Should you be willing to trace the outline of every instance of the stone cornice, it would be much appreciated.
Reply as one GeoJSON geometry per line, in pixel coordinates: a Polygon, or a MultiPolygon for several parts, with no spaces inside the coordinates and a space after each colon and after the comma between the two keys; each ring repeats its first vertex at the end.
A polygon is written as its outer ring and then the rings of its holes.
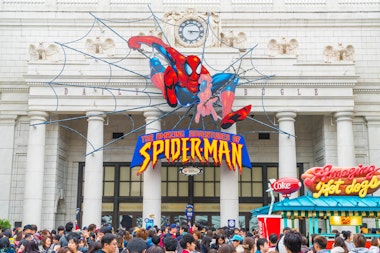
{"type": "Polygon", "coordinates": [[[55,10],[61,12],[69,10],[74,8],[78,11],[118,11],[123,10],[127,11],[131,9],[144,8],[148,9],[146,5],[151,4],[153,10],[162,11],[162,10],[184,8],[188,7],[204,9],[211,9],[217,12],[242,10],[247,12],[257,11],[266,12],[264,11],[279,12],[291,12],[315,11],[322,12],[328,10],[333,10],[337,12],[364,10],[368,11],[376,9],[380,4],[377,0],[364,0],[360,1],[350,0],[287,0],[283,1],[263,0],[205,0],[201,1],[187,0],[134,0],[124,1],[116,0],[100,1],[78,0],[64,0],[3,0],[0,6],[0,10],[21,10],[25,11],[34,10],[55,10]]]}
{"type": "Polygon", "coordinates": [[[0,92],[9,93],[28,93],[29,89],[29,87],[25,88],[16,87],[14,88],[10,87],[4,88],[0,87],[0,92]]]}
{"type": "MultiPolygon", "coordinates": [[[[331,81],[319,82],[296,82],[293,80],[288,81],[290,82],[281,81],[259,82],[255,82],[247,84],[241,84],[236,88],[255,87],[261,88],[266,87],[314,87],[355,87],[355,81],[347,82],[335,82],[331,81]]],[[[147,83],[149,88],[155,88],[151,82],[103,82],[85,81],[83,82],[68,82],[60,84],[50,84],[54,87],[73,87],[86,88],[84,87],[93,88],[108,88],[115,87],[115,89],[122,87],[132,88],[136,88],[147,87],[147,83]]],[[[31,87],[49,87],[48,82],[39,82],[29,81],[27,84],[31,87]]]]}
{"type": "MultiPolygon", "coordinates": [[[[304,21],[305,18],[301,20],[291,16],[287,18],[284,17],[278,22],[278,16],[268,12],[268,17],[259,20],[255,19],[249,20],[249,16],[248,18],[240,20],[241,19],[223,18],[224,23],[223,25],[224,29],[229,29],[228,27],[232,26],[234,27],[238,25],[242,29],[246,28],[249,29],[263,27],[278,27],[280,21],[281,27],[305,27],[305,23],[309,27],[331,27],[331,23],[333,23],[335,27],[359,27],[363,28],[378,27],[380,24],[380,18],[367,19],[353,18],[349,20],[342,18],[343,19],[333,18],[327,18],[315,19],[304,21]]],[[[42,19],[26,18],[19,18],[15,19],[14,17],[2,18],[0,21],[0,26],[13,26],[34,27],[38,26],[45,27],[49,26],[60,27],[72,27],[73,25],[77,27],[90,27],[94,18],[86,13],[79,13],[81,14],[81,18],[67,19],[63,18],[59,19],[49,18],[42,19]]],[[[112,23],[112,27],[131,27],[130,21],[124,17],[121,22],[112,23]]],[[[142,21],[132,26],[134,27],[152,27],[153,21],[149,20],[150,21],[142,21]]],[[[74,13],[78,16],[78,11],[74,13]]],[[[249,13],[251,18],[253,13],[249,13]]],[[[100,13],[98,17],[102,17],[100,13]]],[[[146,16],[150,14],[147,12],[146,16]]],[[[12,14],[16,15],[16,12],[12,14]]]]}
{"type": "Polygon", "coordinates": [[[380,89],[378,88],[370,89],[372,88],[360,88],[356,89],[354,88],[353,90],[354,94],[380,94],[380,89]]]}

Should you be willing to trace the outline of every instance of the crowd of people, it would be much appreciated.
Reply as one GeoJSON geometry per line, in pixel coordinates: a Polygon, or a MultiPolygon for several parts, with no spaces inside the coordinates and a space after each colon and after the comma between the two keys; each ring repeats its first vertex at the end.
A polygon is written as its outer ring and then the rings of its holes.
{"type": "Polygon", "coordinates": [[[215,230],[210,230],[196,223],[190,227],[186,224],[179,226],[172,224],[161,229],[154,227],[148,229],[142,228],[135,228],[128,231],[121,229],[114,231],[111,226],[103,226],[98,229],[94,223],[79,229],[73,222],[69,222],[64,226],[60,226],[55,230],[38,230],[35,225],[26,225],[22,228],[6,229],[0,233],[0,253],[166,253],[272,253],[324,253],[328,252],[335,253],[379,253],[379,238],[373,238],[370,247],[366,247],[367,239],[361,234],[353,234],[349,231],[337,232],[331,251],[327,249],[328,240],[324,236],[314,235],[309,246],[309,240],[298,232],[289,228],[284,228],[280,237],[276,234],[270,234],[268,238],[260,238],[254,229],[251,234],[244,229],[234,229],[222,228],[215,230]]]}

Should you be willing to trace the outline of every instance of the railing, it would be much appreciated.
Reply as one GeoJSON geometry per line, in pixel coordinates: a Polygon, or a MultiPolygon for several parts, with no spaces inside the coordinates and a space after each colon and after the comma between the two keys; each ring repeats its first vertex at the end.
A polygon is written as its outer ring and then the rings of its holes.
{"type": "MultiPolygon", "coordinates": [[[[318,234],[318,235],[326,237],[328,241],[327,247],[325,248],[330,249],[334,246],[333,245],[334,241],[336,236],[336,234],[332,234],[329,233],[325,234],[318,234]]],[[[380,236],[380,234],[363,234],[363,236],[367,239],[366,244],[366,248],[369,248],[371,245],[371,240],[374,238],[379,238],[380,236]]]]}
{"type": "Polygon", "coordinates": [[[141,7],[146,6],[150,4],[154,10],[165,11],[169,8],[206,8],[212,11],[224,11],[228,12],[236,10],[249,12],[268,11],[284,12],[313,11],[332,11],[336,12],[353,11],[371,11],[380,6],[380,1],[376,0],[365,0],[361,1],[353,0],[183,0],[179,1],[175,0],[104,0],[100,1],[96,0],[0,0],[0,10],[19,11],[51,11],[74,10],[99,11],[120,11],[141,10],[141,7]]]}

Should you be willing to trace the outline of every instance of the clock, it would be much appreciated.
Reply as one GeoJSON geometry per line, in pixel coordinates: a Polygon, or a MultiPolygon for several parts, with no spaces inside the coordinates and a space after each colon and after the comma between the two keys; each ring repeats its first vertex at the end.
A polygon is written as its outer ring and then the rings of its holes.
{"type": "Polygon", "coordinates": [[[181,41],[185,43],[185,45],[197,46],[203,43],[205,34],[203,24],[199,20],[191,19],[190,19],[183,22],[179,25],[178,31],[178,35],[181,41]]]}

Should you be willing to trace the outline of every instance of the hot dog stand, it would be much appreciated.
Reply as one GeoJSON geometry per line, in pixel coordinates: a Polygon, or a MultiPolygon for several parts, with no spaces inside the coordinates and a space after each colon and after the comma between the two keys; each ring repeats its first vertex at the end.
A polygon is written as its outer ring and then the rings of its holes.
{"type": "MultiPolygon", "coordinates": [[[[367,195],[373,193],[380,187],[380,169],[373,166],[365,166],[359,165],[358,167],[348,168],[335,167],[330,165],[312,168],[308,170],[301,176],[303,180],[303,184],[307,191],[305,196],[290,199],[286,198],[272,205],[272,214],[282,215],[282,219],[283,227],[295,227],[294,219],[308,220],[308,229],[307,234],[318,234],[318,229],[321,225],[318,221],[323,220],[325,224],[326,232],[331,233],[331,225],[348,226],[354,226],[356,231],[351,231],[354,233],[360,233],[359,227],[362,225],[362,218],[373,218],[375,221],[375,228],[379,228],[380,208],[380,197],[367,195]]],[[[251,211],[253,216],[268,214],[271,206],[268,205],[251,211]]]]}
{"type": "MultiPolygon", "coordinates": [[[[371,218],[375,219],[376,228],[379,228],[380,208],[380,197],[370,196],[366,196],[364,199],[357,196],[339,196],[314,198],[311,196],[302,196],[294,199],[283,199],[282,201],[278,202],[273,205],[272,214],[281,214],[283,221],[283,226],[294,227],[294,219],[308,219],[309,223],[309,228],[308,233],[313,234],[318,233],[318,226],[319,228],[318,220],[323,219],[326,223],[330,221],[330,217],[336,216],[343,217],[356,217],[358,216],[371,218]]],[[[270,206],[265,206],[251,211],[252,215],[257,216],[257,215],[268,214],[270,206]]],[[[349,220],[347,219],[343,222],[349,225],[349,220]]],[[[331,228],[326,231],[331,233],[331,228]]],[[[326,228],[330,228],[329,224],[327,224],[326,228]]],[[[352,232],[359,232],[358,230],[352,232]]],[[[359,228],[360,225],[356,226],[359,228]]]]}

